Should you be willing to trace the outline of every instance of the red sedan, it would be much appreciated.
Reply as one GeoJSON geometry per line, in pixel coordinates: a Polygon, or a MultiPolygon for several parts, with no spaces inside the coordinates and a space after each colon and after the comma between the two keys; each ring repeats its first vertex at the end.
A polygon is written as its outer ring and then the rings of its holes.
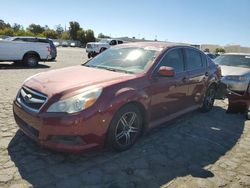
{"type": "Polygon", "coordinates": [[[27,79],[21,87],[13,104],[13,108],[15,120],[23,132],[43,146],[56,150],[78,152],[102,147],[106,145],[116,150],[121,151],[128,149],[133,145],[142,133],[162,123],[173,119],[193,110],[200,109],[205,112],[210,110],[213,106],[218,78],[218,67],[201,51],[192,47],[171,45],[164,43],[157,42],[145,43],[133,43],[116,46],[105,51],[83,65],[50,71],[38,74],[27,79]]]}

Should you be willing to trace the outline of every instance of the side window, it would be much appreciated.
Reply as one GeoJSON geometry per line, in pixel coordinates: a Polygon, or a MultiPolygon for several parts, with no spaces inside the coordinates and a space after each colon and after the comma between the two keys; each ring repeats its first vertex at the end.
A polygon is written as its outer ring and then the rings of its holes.
{"type": "Polygon", "coordinates": [[[118,39],[118,44],[123,44],[123,41],[119,41],[118,39]]]}
{"type": "Polygon", "coordinates": [[[202,54],[201,55],[202,63],[203,67],[207,67],[207,59],[206,55],[202,54]]]}
{"type": "Polygon", "coordinates": [[[112,40],[110,43],[110,45],[116,45],[117,44],[116,40],[112,40]]]}
{"type": "Polygon", "coordinates": [[[161,65],[162,66],[164,66],[173,67],[176,73],[181,72],[185,71],[184,70],[184,65],[182,53],[181,49],[174,49],[169,52],[168,51],[162,60],[161,65]]]}
{"type": "Polygon", "coordinates": [[[201,56],[199,52],[195,50],[191,49],[185,49],[187,68],[187,70],[193,70],[198,69],[202,67],[203,67],[202,62],[201,56]]]}

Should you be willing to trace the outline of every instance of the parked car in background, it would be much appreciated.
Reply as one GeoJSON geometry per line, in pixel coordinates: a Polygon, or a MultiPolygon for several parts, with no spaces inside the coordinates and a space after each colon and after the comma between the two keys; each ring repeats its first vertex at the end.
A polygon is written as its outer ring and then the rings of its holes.
{"type": "Polygon", "coordinates": [[[49,43],[29,42],[19,41],[5,40],[1,40],[0,43],[0,61],[11,61],[19,63],[24,63],[30,67],[34,67],[38,65],[39,61],[51,61],[53,57],[52,58],[51,51],[51,46],[49,43]]]}
{"type": "Polygon", "coordinates": [[[19,36],[15,37],[10,37],[4,40],[13,41],[18,41],[29,42],[42,43],[46,43],[50,45],[50,50],[51,60],[55,60],[57,56],[57,51],[56,47],[53,42],[53,41],[47,38],[36,37],[22,36],[19,36]]]}
{"type": "Polygon", "coordinates": [[[68,47],[69,45],[67,41],[63,41],[61,45],[63,47],[68,47]]]}
{"type": "Polygon", "coordinates": [[[244,53],[228,53],[222,55],[215,59],[215,63],[219,64],[221,68],[222,72],[222,76],[221,82],[225,85],[228,90],[227,94],[229,101],[228,112],[243,112],[248,111],[248,118],[250,118],[249,112],[250,110],[250,87],[250,54],[244,53]]]}
{"type": "Polygon", "coordinates": [[[156,42],[149,43],[144,42],[140,43],[130,43],[110,48],[81,66],[72,67],[45,72],[31,77],[25,81],[19,91],[13,104],[14,117],[21,130],[31,138],[48,148],[64,151],[86,151],[90,149],[103,147],[105,143],[110,147],[118,151],[122,151],[131,147],[142,133],[164,122],[169,121],[186,113],[198,109],[204,112],[212,110],[218,79],[218,66],[200,50],[187,46],[170,46],[166,43],[156,42]]]}
{"type": "Polygon", "coordinates": [[[70,47],[76,47],[76,43],[75,42],[71,42],[70,45],[70,47]]]}
{"type": "Polygon", "coordinates": [[[60,45],[60,43],[56,41],[53,41],[54,46],[59,47],[60,45]]]}
{"type": "Polygon", "coordinates": [[[205,52],[206,55],[212,59],[215,59],[217,56],[214,54],[205,52]]]}
{"type": "Polygon", "coordinates": [[[123,44],[123,41],[114,39],[103,39],[98,42],[91,42],[87,43],[86,47],[86,51],[88,54],[88,58],[89,58],[93,57],[107,49],[118,44],[123,44]]]}

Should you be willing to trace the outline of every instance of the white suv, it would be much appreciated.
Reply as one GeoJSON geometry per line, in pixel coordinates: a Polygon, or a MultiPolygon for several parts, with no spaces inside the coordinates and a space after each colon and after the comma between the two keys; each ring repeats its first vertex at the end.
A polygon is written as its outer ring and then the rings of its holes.
{"type": "Polygon", "coordinates": [[[123,44],[123,41],[114,39],[102,39],[101,41],[97,42],[91,42],[87,43],[86,47],[86,51],[88,54],[88,58],[89,58],[93,57],[107,49],[111,47],[112,46],[119,44],[123,44]]]}

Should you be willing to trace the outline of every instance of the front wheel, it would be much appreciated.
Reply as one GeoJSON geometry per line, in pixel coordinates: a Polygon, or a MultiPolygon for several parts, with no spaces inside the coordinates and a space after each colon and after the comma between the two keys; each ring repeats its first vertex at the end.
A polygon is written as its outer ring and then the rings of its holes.
{"type": "Polygon", "coordinates": [[[138,108],[134,105],[127,105],[123,107],[115,114],[113,118],[109,127],[108,134],[108,145],[112,148],[117,151],[123,151],[129,149],[136,141],[140,135],[142,131],[142,117],[140,112],[138,108]]]}
{"type": "Polygon", "coordinates": [[[216,87],[215,85],[211,85],[207,90],[204,97],[201,109],[202,112],[206,112],[210,111],[213,107],[215,99],[216,91],[216,87]]]}
{"type": "Polygon", "coordinates": [[[105,48],[101,48],[100,50],[100,54],[101,53],[107,49],[105,48]]]}

